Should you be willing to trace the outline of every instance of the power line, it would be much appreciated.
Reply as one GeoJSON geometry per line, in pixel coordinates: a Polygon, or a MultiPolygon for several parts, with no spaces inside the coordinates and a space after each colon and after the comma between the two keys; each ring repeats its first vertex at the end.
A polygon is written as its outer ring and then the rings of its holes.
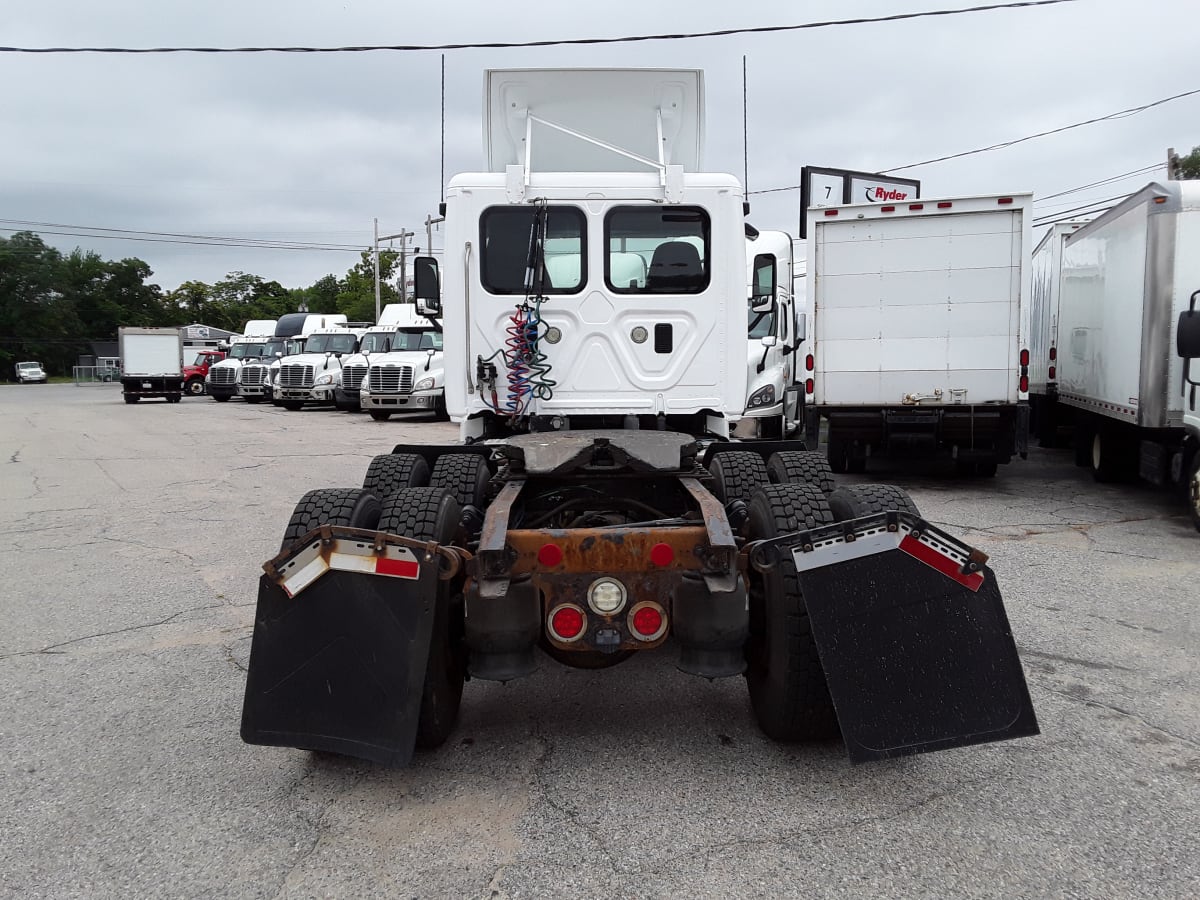
{"type": "Polygon", "coordinates": [[[985,147],[882,170],[885,174],[998,149],[1006,148],[1020,143],[1096,123],[1131,116],[1163,104],[1200,93],[1200,87],[1139,106],[1130,108],[1087,120],[985,147]]]}
{"type": "Polygon", "coordinates": [[[1155,170],[1165,167],[1166,163],[1158,163],[1135,170],[1085,185],[1038,198],[1037,202],[1041,202],[1114,182],[1137,175],[1146,174],[1155,170]]]}
{"type": "MultiPolygon", "coordinates": [[[[1200,87],[1136,107],[1119,111],[1102,116],[985,147],[948,155],[903,166],[880,170],[880,174],[888,173],[1005,148],[1034,139],[1109,120],[1131,116],[1157,106],[1179,99],[1200,93],[1200,87]]],[[[748,195],[801,190],[800,184],[748,192],[748,195]]]]}
{"type": "Polygon", "coordinates": [[[37,227],[73,229],[92,232],[112,232],[118,235],[144,235],[156,237],[181,238],[209,241],[219,241],[253,246],[270,245],[274,248],[280,245],[287,245],[296,249],[322,249],[355,250],[362,249],[356,245],[335,244],[331,242],[309,242],[273,239],[204,235],[152,231],[34,221],[28,220],[0,219],[0,223],[37,227]]]}
{"type": "MultiPolygon", "coordinates": [[[[86,238],[118,240],[198,246],[214,246],[250,249],[349,252],[362,252],[368,248],[312,245],[278,244],[263,244],[240,243],[217,240],[190,240],[133,236],[124,234],[115,234],[93,233],[82,231],[63,231],[45,230],[39,228],[36,234],[41,234],[86,238]]],[[[0,232],[8,232],[15,233],[29,230],[25,228],[0,227],[0,232]]]]}
{"type": "MultiPolygon", "coordinates": [[[[1119,202],[1125,199],[1129,195],[1120,195],[1108,198],[1101,200],[1096,200],[1078,207],[1049,214],[1041,218],[1051,218],[1059,216],[1065,216],[1070,217],[1070,214],[1076,213],[1085,214],[1080,211],[1087,210],[1092,207],[1104,204],[1111,204],[1119,202]]],[[[1033,221],[1034,225],[1046,224],[1035,217],[1033,221]]]]}
{"type": "Polygon", "coordinates": [[[472,49],[507,49],[628,43],[654,41],[685,40],[751,34],[773,33],[974,13],[996,10],[1035,7],[1077,2],[1077,0],[1022,0],[1018,2],[990,4],[964,8],[911,12],[884,16],[810,22],[796,25],[782,25],[727,29],[702,32],[655,34],[605,38],[562,39],[516,42],[458,43],[431,45],[372,45],[329,47],[297,46],[229,47],[165,47],[143,48],[109,47],[0,47],[2,53],[49,54],[74,53],[136,54],[197,53],[216,54],[277,53],[353,53],[379,51],[402,52],[441,51],[472,49]]]}
{"type": "Polygon", "coordinates": [[[1044,221],[1036,221],[1032,223],[1033,227],[1039,227],[1049,226],[1063,222],[1073,221],[1083,217],[1094,217],[1102,214],[1114,208],[1110,206],[1090,210],[1084,213],[1079,213],[1068,215],[1063,215],[1044,221]]]}

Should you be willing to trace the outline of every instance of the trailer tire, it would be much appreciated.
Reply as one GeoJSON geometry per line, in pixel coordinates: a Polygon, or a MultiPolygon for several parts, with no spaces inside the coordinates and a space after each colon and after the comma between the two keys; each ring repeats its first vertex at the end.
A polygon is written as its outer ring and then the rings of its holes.
{"type": "Polygon", "coordinates": [[[381,502],[372,492],[358,488],[322,488],[307,492],[297,504],[285,530],[281,549],[286,549],[307,533],[325,524],[375,530],[379,524],[381,513],[381,502]]]}
{"type": "Polygon", "coordinates": [[[1124,480],[1127,465],[1129,461],[1129,449],[1113,431],[1101,428],[1096,430],[1092,436],[1090,461],[1093,477],[1098,483],[1109,483],[1124,480]]]}
{"type": "Polygon", "coordinates": [[[709,464],[709,470],[713,477],[713,493],[724,505],[738,499],[748,502],[755,491],[770,484],[771,480],[766,465],[761,456],[756,453],[747,451],[733,451],[717,454],[709,464]]]}
{"type": "Polygon", "coordinates": [[[814,451],[783,451],[770,454],[766,464],[771,483],[806,483],[814,485],[827,495],[834,491],[836,487],[832,471],[826,457],[814,451]]]}
{"type": "MultiPolygon", "coordinates": [[[[808,614],[791,554],[784,551],[771,571],[762,574],[752,568],[749,577],[750,634],[746,647],[747,668],[746,677],[751,703],[759,727],[767,736],[780,741],[826,740],[840,735],[836,714],[812,634],[808,614]]],[[[758,489],[749,500],[751,540],[767,538],[831,523],[834,516],[823,492],[809,484],[775,484],[758,489]]]]}
{"type": "MultiPolygon", "coordinates": [[[[438,580],[432,639],[424,679],[416,739],[416,747],[430,750],[443,744],[456,725],[466,674],[466,653],[463,635],[463,604],[459,580],[444,581],[438,580]]],[[[388,533],[446,544],[453,542],[461,515],[459,506],[449,490],[433,487],[417,487],[400,489],[384,503],[379,528],[388,533]]]]}
{"type": "Polygon", "coordinates": [[[428,464],[424,458],[415,454],[403,453],[399,454],[384,454],[375,457],[370,464],[363,481],[363,488],[385,500],[401,489],[426,486],[429,482],[430,472],[428,464]]]}
{"type": "Polygon", "coordinates": [[[387,421],[391,415],[391,411],[383,410],[373,409],[369,411],[370,417],[375,421],[387,421]]]}
{"type": "Polygon", "coordinates": [[[836,522],[848,521],[862,516],[891,511],[905,512],[920,517],[919,510],[906,491],[893,485],[877,484],[860,484],[840,487],[829,495],[829,504],[836,522]]]}
{"type": "Polygon", "coordinates": [[[140,396],[135,395],[124,394],[123,396],[125,404],[133,404],[139,402],[140,396]]]}
{"type": "Polygon", "coordinates": [[[1191,520],[1196,529],[1200,532],[1200,450],[1196,450],[1192,457],[1189,469],[1190,471],[1186,481],[1187,489],[1187,495],[1191,520]]]}
{"type": "Polygon", "coordinates": [[[444,488],[449,491],[460,507],[473,506],[481,510],[485,507],[487,487],[491,477],[486,459],[479,454],[449,453],[438,457],[429,476],[428,483],[431,487],[444,488]]]}

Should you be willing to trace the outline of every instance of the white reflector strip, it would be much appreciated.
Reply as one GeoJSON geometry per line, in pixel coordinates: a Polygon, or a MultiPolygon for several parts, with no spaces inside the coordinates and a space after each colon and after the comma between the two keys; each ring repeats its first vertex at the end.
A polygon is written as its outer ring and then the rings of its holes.
{"type": "Polygon", "coordinates": [[[317,540],[307,546],[278,569],[282,578],[279,583],[289,597],[295,597],[331,569],[412,580],[419,578],[420,566],[416,555],[410,548],[387,544],[381,554],[376,554],[370,543],[335,538],[328,550],[328,558],[321,553],[321,542],[317,540]]]}
{"type": "Polygon", "coordinates": [[[793,548],[793,554],[797,571],[804,571],[897,549],[901,541],[902,534],[881,529],[875,533],[856,538],[853,542],[847,542],[843,539],[826,542],[816,546],[813,551],[805,552],[800,548],[793,548]]]}

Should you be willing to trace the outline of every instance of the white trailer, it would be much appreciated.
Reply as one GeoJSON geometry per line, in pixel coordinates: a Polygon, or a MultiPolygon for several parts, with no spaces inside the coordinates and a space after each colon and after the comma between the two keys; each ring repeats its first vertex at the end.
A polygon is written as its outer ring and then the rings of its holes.
{"type": "Polygon", "coordinates": [[[1053,447],[1056,437],[1056,416],[1051,408],[1057,401],[1059,287],[1063,245],[1066,238],[1084,225],[1085,220],[1053,224],[1043,236],[1033,252],[1029,342],[1030,360],[1029,373],[1030,431],[1038,437],[1040,446],[1053,447]]]}
{"type": "Polygon", "coordinates": [[[1066,238],[1060,276],[1058,414],[1075,426],[1076,463],[1091,467],[1098,481],[1118,480],[1138,476],[1156,485],[1183,485],[1196,464],[1198,436],[1185,427],[1185,411],[1194,416],[1192,389],[1184,379],[1186,340],[1179,342],[1178,325],[1200,287],[1200,182],[1172,181],[1150,184],[1066,238]]]}
{"type": "Polygon", "coordinates": [[[182,334],[178,328],[141,327],[120,327],[119,332],[119,349],[121,361],[121,381],[125,403],[134,404],[144,397],[163,397],[169,402],[180,402],[183,390],[182,334]]]}
{"type": "Polygon", "coordinates": [[[1025,456],[1028,425],[1028,360],[1031,224],[1031,194],[1021,193],[923,200],[903,203],[848,205],[809,210],[807,314],[811,339],[804,359],[807,441],[816,447],[821,419],[828,420],[828,458],[834,471],[863,471],[870,454],[930,456],[948,450],[961,472],[991,476],[1015,454],[1025,456]]]}

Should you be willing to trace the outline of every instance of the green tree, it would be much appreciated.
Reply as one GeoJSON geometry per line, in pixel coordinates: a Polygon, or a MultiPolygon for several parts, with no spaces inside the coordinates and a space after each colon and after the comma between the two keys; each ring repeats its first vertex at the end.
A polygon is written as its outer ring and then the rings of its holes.
{"type": "Polygon", "coordinates": [[[6,377],[12,377],[12,364],[23,359],[37,359],[56,373],[69,372],[77,354],[86,350],[83,329],[71,303],[64,296],[62,289],[63,258],[59,251],[46,245],[39,236],[30,232],[18,232],[8,239],[0,238],[0,361],[6,377]]]}
{"type": "MultiPolygon", "coordinates": [[[[345,314],[350,322],[375,322],[374,262],[372,250],[362,251],[360,262],[348,271],[346,276],[339,284],[337,299],[337,312],[345,314]]],[[[380,306],[399,302],[399,294],[393,282],[398,271],[399,251],[381,250],[379,254],[380,294],[380,306]]]]}
{"type": "Polygon", "coordinates": [[[1178,177],[1181,179],[1200,179],[1200,146],[1195,146],[1188,155],[1180,158],[1178,166],[1178,177]]]}

